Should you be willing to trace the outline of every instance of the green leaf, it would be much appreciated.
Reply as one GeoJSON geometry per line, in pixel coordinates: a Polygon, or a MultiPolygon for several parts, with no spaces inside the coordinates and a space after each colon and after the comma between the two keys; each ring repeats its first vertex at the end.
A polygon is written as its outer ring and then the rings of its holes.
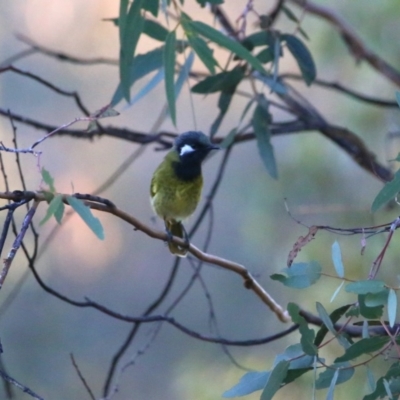
{"type": "Polygon", "coordinates": [[[119,29],[120,44],[122,45],[124,32],[126,24],[127,12],[128,10],[129,0],[120,0],[119,16],[117,20],[119,29]]]}
{"type": "Polygon", "coordinates": [[[130,71],[136,47],[144,26],[144,20],[141,13],[142,4],[144,0],[134,0],[130,7],[123,24],[122,23],[120,14],[120,26],[119,24],[122,39],[120,49],[120,81],[124,98],[125,98],[128,103],[130,99],[130,71]]]}
{"type": "Polygon", "coordinates": [[[230,71],[223,72],[207,77],[203,80],[192,87],[191,92],[196,93],[207,94],[222,91],[226,91],[233,92],[244,77],[245,72],[243,68],[239,67],[235,67],[230,71]]]}
{"type": "Polygon", "coordinates": [[[229,86],[223,89],[220,95],[218,102],[218,107],[220,111],[217,117],[211,126],[210,131],[210,137],[212,137],[216,134],[223,119],[228,110],[237,86],[240,83],[244,76],[244,70],[239,66],[233,69],[230,74],[230,81],[229,86]]]}
{"type": "Polygon", "coordinates": [[[381,337],[380,335],[376,337],[367,338],[361,339],[355,343],[346,350],[345,354],[337,358],[334,362],[340,362],[349,361],[362,355],[372,353],[379,350],[387,344],[390,340],[390,338],[386,336],[381,337]]]}
{"type": "MultiPolygon", "coordinates": [[[[131,65],[130,72],[130,85],[132,86],[135,82],[153,71],[158,70],[163,66],[163,56],[164,46],[150,51],[147,53],[135,56],[131,65]]],[[[111,106],[115,106],[117,104],[122,100],[123,96],[123,92],[122,87],[120,82],[112,98],[111,102],[111,106]]]]}
{"type": "Polygon", "coordinates": [[[94,217],[89,207],[85,205],[83,201],[72,196],[66,196],[66,200],[70,205],[77,213],[98,238],[102,240],[104,239],[104,231],[100,221],[98,218],[94,217]]]}
{"type": "Polygon", "coordinates": [[[264,30],[252,34],[248,36],[242,41],[242,45],[251,52],[255,47],[262,46],[266,46],[273,47],[274,39],[274,35],[269,31],[264,30]]]}
{"type": "Polygon", "coordinates": [[[397,103],[398,103],[398,104],[400,108],[400,92],[398,91],[396,91],[395,95],[397,103]]]}
{"type": "Polygon", "coordinates": [[[315,335],[315,331],[309,328],[308,324],[304,318],[299,314],[300,308],[294,303],[289,303],[287,309],[291,317],[293,322],[299,324],[299,331],[301,335],[301,340],[300,342],[304,353],[310,356],[318,355],[318,348],[314,345],[315,335]]]}
{"type": "Polygon", "coordinates": [[[261,62],[264,64],[268,63],[274,60],[275,56],[273,47],[269,47],[260,51],[256,56],[260,61],[261,62]]]}
{"type": "Polygon", "coordinates": [[[256,371],[252,372],[248,372],[240,379],[239,383],[223,393],[222,397],[227,398],[244,396],[252,393],[259,390],[262,390],[265,386],[271,373],[271,372],[267,371],[259,372],[256,371]]]}
{"type": "Polygon", "coordinates": [[[320,373],[316,382],[316,389],[325,389],[332,386],[332,382],[336,374],[335,385],[333,386],[343,383],[351,379],[354,375],[355,369],[351,367],[351,364],[347,362],[343,362],[341,363],[335,363],[330,366],[330,368],[326,368],[324,372],[320,373]]]}
{"type": "Polygon", "coordinates": [[[143,9],[150,12],[155,18],[157,18],[159,9],[159,0],[145,0],[143,4],[143,9]]]}
{"type": "Polygon", "coordinates": [[[168,34],[165,44],[164,53],[164,60],[165,82],[165,86],[167,101],[169,109],[170,116],[173,123],[176,127],[176,104],[174,84],[175,64],[176,37],[175,31],[168,34]]]}
{"type": "Polygon", "coordinates": [[[166,39],[169,32],[166,28],[157,22],[156,22],[152,20],[146,19],[144,24],[143,33],[152,38],[158,41],[164,42],[166,39]]]}
{"type": "Polygon", "coordinates": [[[295,263],[289,268],[282,269],[286,275],[279,274],[275,274],[271,275],[271,279],[279,281],[286,286],[295,288],[300,289],[306,288],[314,284],[320,277],[322,268],[317,262],[313,261],[309,263],[295,263]]]}
{"type": "Polygon", "coordinates": [[[289,19],[294,22],[299,22],[299,20],[296,16],[288,7],[284,6],[281,9],[287,17],[289,19]]]}
{"type": "Polygon", "coordinates": [[[208,3],[209,4],[216,5],[223,4],[224,2],[224,0],[196,0],[198,4],[200,4],[201,7],[206,7],[204,6],[208,3]]]}
{"type": "Polygon", "coordinates": [[[299,67],[304,80],[308,86],[315,80],[316,76],[316,68],[311,54],[308,49],[301,40],[294,36],[289,34],[281,35],[281,40],[285,42],[288,49],[292,54],[296,60],[299,67]]]}
{"type": "Polygon", "coordinates": [[[376,388],[376,382],[372,371],[370,367],[367,364],[365,365],[367,377],[369,387],[371,391],[374,391],[376,388]]]}
{"type": "Polygon", "coordinates": [[[139,92],[134,95],[131,100],[129,106],[132,106],[143,98],[153,90],[160,82],[164,80],[165,75],[164,68],[161,68],[150,80],[146,85],[141,88],[139,92]]]}
{"type": "Polygon", "coordinates": [[[352,282],[346,286],[345,291],[351,293],[363,294],[372,293],[376,293],[380,292],[385,288],[385,284],[383,281],[373,280],[362,280],[360,281],[352,282]]]}
{"type": "MultiPolygon", "coordinates": [[[[334,324],[343,316],[350,307],[352,305],[345,305],[333,311],[329,316],[329,320],[334,324]]],[[[314,343],[317,347],[320,345],[328,332],[328,328],[324,324],[319,330],[316,335],[316,337],[314,343]]]]}
{"type": "Polygon", "coordinates": [[[54,180],[50,173],[43,167],[42,166],[41,172],[42,178],[43,180],[49,188],[50,192],[55,193],[56,191],[54,184],[54,180]]]}
{"type": "Polygon", "coordinates": [[[259,154],[270,176],[277,180],[278,175],[275,157],[272,144],[270,140],[271,138],[270,128],[269,128],[272,118],[268,109],[269,105],[264,95],[258,102],[253,114],[252,121],[252,125],[257,142],[259,154]]]}
{"type": "Polygon", "coordinates": [[[367,305],[366,302],[367,295],[363,295],[361,293],[358,297],[359,309],[360,313],[364,318],[371,319],[376,319],[380,318],[383,314],[384,305],[376,306],[372,306],[372,307],[367,305]]]}
{"type": "Polygon", "coordinates": [[[337,332],[334,327],[334,326],[327,312],[321,303],[317,302],[316,305],[317,311],[322,321],[328,330],[335,336],[336,336],[337,332]]]}
{"type": "Polygon", "coordinates": [[[63,196],[61,195],[55,195],[51,201],[50,202],[47,209],[45,217],[40,221],[40,225],[42,225],[46,222],[54,215],[58,224],[61,224],[61,222],[64,211],[63,196]]]}
{"type": "Polygon", "coordinates": [[[377,195],[374,200],[371,207],[371,212],[376,212],[380,208],[391,200],[395,198],[397,194],[400,190],[400,169],[395,174],[393,180],[385,184],[384,186],[377,195]]]}
{"type": "Polygon", "coordinates": [[[337,274],[340,278],[344,278],[344,266],[343,266],[341,250],[338,242],[336,241],[335,241],[332,246],[332,258],[335,269],[337,274]]]}
{"type": "Polygon", "coordinates": [[[213,50],[211,50],[207,44],[193,29],[191,23],[193,22],[187,14],[183,13],[182,14],[181,22],[190,46],[195,52],[211,74],[215,74],[215,66],[218,66],[218,63],[215,59],[213,55],[213,50]]]}
{"type": "Polygon", "coordinates": [[[237,128],[233,128],[229,133],[223,140],[219,145],[219,146],[221,149],[225,149],[231,146],[233,143],[235,139],[235,137],[237,133],[237,128]]]}
{"type": "Polygon", "coordinates": [[[385,288],[381,291],[376,293],[369,293],[365,296],[364,303],[365,301],[365,306],[370,307],[382,306],[386,305],[388,301],[389,289],[385,288]]]}
{"type": "Polygon", "coordinates": [[[364,400],[374,400],[383,398],[388,395],[385,386],[384,381],[390,382],[389,386],[391,390],[393,385],[394,390],[395,394],[400,392],[399,386],[400,380],[399,381],[400,373],[400,366],[398,362],[392,364],[387,373],[383,377],[379,378],[376,384],[374,391],[368,395],[364,397],[364,400]]]}
{"type": "Polygon", "coordinates": [[[394,326],[396,318],[397,310],[397,299],[396,292],[392,289],[389,290],[388,302],[387,307],[389,320],[389,324],[391,328],[394,326]]]}
{"type": "Polygon", "coordinates": [[[241,44],[215,29],[208,25],[202,22],[196,21],[189,21],[190,26],[194,31],[203,36],[222,47],[232,52],[241,58],[249,63],[254,69],[259,71],[262,74],[267,74],[261,62],[254,56],[241,44]]]}
{"type": "Polygon", "coordinates": [[[286,376],[290,363],[289,361],[282,360],[274,367],[269,376],[267,382],[261,395],[260,400],[271,400],[275,394],[279,389],[286,376]]]}
{"type": "Polygon", "coordinates": [[[342,281],[340,285],[337,288],[333,294],[330,300],[330,302],[333,302],[336,297],[340,291],[343,286],[345,282],[346,281],[342,281]]]}

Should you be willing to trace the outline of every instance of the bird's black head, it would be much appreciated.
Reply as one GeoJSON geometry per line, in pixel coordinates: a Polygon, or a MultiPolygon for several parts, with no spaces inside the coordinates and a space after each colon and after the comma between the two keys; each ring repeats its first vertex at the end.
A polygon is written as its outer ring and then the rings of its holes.
{"type": "Polygon", "coordinates": [[[176,165],[175,169],[177,174],[181,179],[188,180],[193,179],[201,173],[201,164],[211,150],[215,149],[219,149],[219,147],[211,143],[210,139],[204,133],[197,131],[189,131],[182,134],[176,138],[174,147],[179,156],[179,161],[176,165]]]}

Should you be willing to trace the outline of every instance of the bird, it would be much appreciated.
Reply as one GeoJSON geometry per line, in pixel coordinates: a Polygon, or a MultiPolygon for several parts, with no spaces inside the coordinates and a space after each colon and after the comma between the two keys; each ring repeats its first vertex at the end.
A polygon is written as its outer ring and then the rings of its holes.
{"type": "Polygon", "coordinates": [[[174,255],[182,257],[186,257],[189,245],[189,239],[182,222],[193,214],[200,200],[203,185],[203,181],[201,165],[209,153],[220,148],[211,142],[208,136],[199,131],[188,131],[176,137],[173,147],[167,154],[164,159],[154,172],[151,182],[150,189],[150,195],[152,207],[157,215],[164,220],[165,227],[168,237],[168,243],[169,251],[174,255]],[[185,240],[187,245],[183,247],[172,242],[172,236],[176,236],[185,240]]]}

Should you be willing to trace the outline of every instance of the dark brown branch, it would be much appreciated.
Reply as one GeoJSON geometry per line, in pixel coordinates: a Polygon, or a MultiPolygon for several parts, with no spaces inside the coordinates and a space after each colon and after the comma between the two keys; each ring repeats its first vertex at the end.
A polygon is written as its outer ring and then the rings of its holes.
{"type": "Polygon", "coordinates": [[[31,47],[31,50],[34,50],[40,53],[51,57],[63,62],[68,62],[74,64],[85,65],[90,66],[98,64],[102,64],[114,66],[118,66],[120,62],[116,59],[113,59],[101,57],[93,58],[90,59],[72,56],[72,55],[50,49],[46,47],[40,45],[24,35],[18,34],[15,36],[21,41],[31,47]]]}
{"type": "MultiPolygon", "coordinates": [[[[315,85],[338,91],[351,97],[362,102],[370,104],[375,106],[382,107],[398,108],[399,107],[396,101],[380,99],[375,97],[365,95],[351,89],[339,83],[335,82],[331,82],[321,79],[315,79],[312,84],[315,85]]],[[[279,78],[284,80],[287,79],[291,79],[304,82],[304,78],[299,75],[288,73],[282,74],[279,78]]]]}
{"type": "Polygon", "coordinates": [[[56,86],[50,82],[44,79],[37,75],[27,71],[24,71],[11,65],[1,68],[0,69],[0,74],[9,71],[13,72],[20,75],[24,76],[37,82],[51,90],[61,95],[73,98],[77,106],[87,117],[90,113],[83,104],[83,103],[78,93],[64,90],[56,86]]]}
{"type": "Polygon", "coordinates": [[[345,43],[357,61],[363,60],[367,62],[381,74],[398,86],[400,86],[400,72],[397,70],[367,47],[367,46],[354,30],[352,26],[347,23],[344,19],[329,8],[314,3],[308,0],[290,0],[295,4],[305,9],[309,13],[326,20],[338,30],[345,43]]]}

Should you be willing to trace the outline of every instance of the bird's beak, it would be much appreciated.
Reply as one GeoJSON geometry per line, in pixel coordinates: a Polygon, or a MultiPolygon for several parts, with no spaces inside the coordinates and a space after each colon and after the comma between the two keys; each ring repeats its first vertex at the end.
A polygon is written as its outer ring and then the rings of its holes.
{"type": "Polygon", "coordinates": [[[211,144],[210,149],[211,150],[220,150],[221,148],[220,146],[213,144],[211,144]]]}

